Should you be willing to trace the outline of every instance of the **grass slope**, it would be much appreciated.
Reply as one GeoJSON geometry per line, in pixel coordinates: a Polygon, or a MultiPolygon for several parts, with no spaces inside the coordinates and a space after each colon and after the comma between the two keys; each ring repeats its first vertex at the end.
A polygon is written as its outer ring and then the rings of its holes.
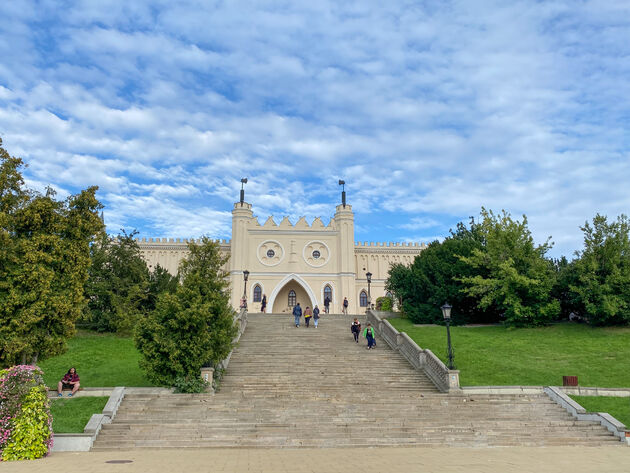
{"type": "Polygon", "coordinates": [[[627,428],[630,427],[630,398],[628,397],[592,396],[572,396],[571,397],[589,412],[605,412],[610,414],[618,420],[626,425],[627,428]]]}
{"type": "Polygon", "coordinates": [[[80,397],[78,398],[58,398],[51,401],[51,411],[53,418],[53,433],[74,433],[83,432],[85,426],[93,414],[97,413],[101,413],[109,397],[80,397]]]}
{"type": "Polygon", "coordinates": [[[92,332],[80,331],[75,337],[68,342],[69,349],[66,353],[43,361],[39,365],[44,372],[44,380],[49,387],[56,389],[57,384],[70,367],[75,366],[79,375],[82,387],[147,386],[152,386],[151,382],[147,379],[143,371],[139,368],[140,353],[136,350],[132,339],[128,337],[121,337],[110,334],[100,334],[92,332]]]}
{"type": "MultiPolygon", "coordinates": [[[[562,385],[562,375],[577,375],[581,386],[616,387],[630,387],[630,371],[628,364],[630,357],[630,328],[594,328],[579,324],[559,324],[545,327],[513,329],[501,326],[469,327],[450,327],[456,367],[460,370],[460,382],[461,386],[481,385],[562,385]]],[[[446,328],[438,326],[415,326],[407,319],[391,319],[390,323],[400,331],[405,331],[421,348],[428,348],[442,360],[446,361],[446,328]]]]}

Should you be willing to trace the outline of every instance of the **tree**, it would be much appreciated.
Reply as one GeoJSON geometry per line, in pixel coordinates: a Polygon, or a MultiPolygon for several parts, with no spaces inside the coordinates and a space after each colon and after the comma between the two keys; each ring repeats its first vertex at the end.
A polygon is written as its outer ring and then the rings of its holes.
{"type": "Polygon", "coordinates": [[[98,331],[125,333],[131,332],[146,308],[149,289],[149,271],[135,238],[136,232],[127,233],[123,230],[121,234],[113,237],[102,233],[98,241],[91,247],[91,265],[85,289],[89,301],[85,311],[83,319],[89,327],[98,331]]]}
{"type": "Polygon", "coordinates": [[[103,226],[98,214],[101,205],[95,197],[96,187],[92,187],[62,201],[56,201],[54,190],[48,189],[45,195],[25,188],[20,169],[24,166],[22,160],[12,157],[0,145],[0,364],[7,366],[16,363],[35,362],[41,358],[61,353],[66,349],[65,340],[74,334],[74,325],[85,303],[83,289],[89,265],[89,244],[103,226]]]}
{"type": "Polygon", "coordinates": [[[536,247],[527,225],[527,219],[524,214],[522,222],[512,219],[509,213],[503,211],[498,215],[482,207],[481,221],[477,226],[483,243],[482,247],[474,249],[470,256],[461,256],[460,260],[481,273],[473,276],[466,276],[459,278],[465,285],[464,291],[471,296],[479,298],[478,307],[482,309],[492,308],[504,314],[506,323],[519,326],[529,326],[543,324],[557,317],[560,310],[559,301],[551,299],[550,293],[554,283],[554,275],[551,263],[544,257],[551,246],[549,239],[543,244],[536,247]]]}
{"type": "Polygon", "coordinates": [[[214,366],[226,357],[232,349],[232,342],[238,328],[234,326],[234,311],[230,305],[229,286],[226,273],[222,268],[227,259],[222,255],[218,244],[204,237],[198,244],[193,242],[189,243],[189,256],[181,262],[179,271],[181,282],[174,294],[163,292],[158,296],[155,310],[139,321],[135,333],[135,343],[143,358],[140,363],[151,380],[159,384],[172,386],[182,379],[199,379],[201,366],[214,366]]]}
{"type": "Polygon", "coordinates": [[[167,292],[172,294],[176,292],[179,282],[178,277],[172,275],[164,268],[158,264],[149,275],[147,297],[144,305],[144,309],[147,313],[156,309],[158,297],[162,293],[167,292]]]}
{"type": "Polygon", "coordinates": [[[398,264],[391,267],[386,288],[402,301],[403,312],[415,323],[443,323],[443,318],[440,308],[447,301],[454,307],[453,314],[453,323],[483,322],[496,321],[499,315],[490,307],[484,310],[478,308],[478,299],[464,292],[465,287],[461,280],[462,277],[470,277],[481,273],[463,261],[461,257],[470,256],[474,249],[482,249],[482,239],[475,225],[471,224],[470,229],[460,222],[455,230],[442,242],[434,241],[414,259],[413,263],[408,267],[398,264]]]}
{"type": "Polygon", "coordinates": [[[630,322],[630,222],[625,215],[619,216],[616,221],[608,223],[606,216],[597,214],[593,219],[592,225],[587,222],[581,229],[584,233],[584,250],[575,253],[578,258],[574,263],[576,277],[569,285],[569,290],[582,314],[594,325],[605,325],[626,324],[630,322]]]}

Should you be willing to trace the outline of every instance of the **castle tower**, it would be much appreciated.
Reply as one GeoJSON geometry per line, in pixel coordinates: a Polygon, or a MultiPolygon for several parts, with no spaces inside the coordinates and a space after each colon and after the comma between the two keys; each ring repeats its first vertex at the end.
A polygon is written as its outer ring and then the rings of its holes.
{"type": "Polygon", "coordinates": [[[235,202],[232,212],[232,235],[230,253],[230,259],[228,263],[232,294],[231,296],[234,307],[239,307],[239,301],[243,294],[244,288],[243,272],[249,260],[249,250],[250,252],[247,230],[253,218],[252,205],[246,202],[235,202]]]}
{"type": "Polygon", "coordinates": [[[354,253],[354,216],[351,205],[342,205],[336,206],[336,212],[334,216],[334,225],[337,232],[337,247],[338,271],[340,284],[339,303],[339,310],[341,310],[341,305],[343,297],[347,297],[349,301],[349,311],[355,314],[358,307],[355,292],[355,283],[356,273],[354,253]]]}

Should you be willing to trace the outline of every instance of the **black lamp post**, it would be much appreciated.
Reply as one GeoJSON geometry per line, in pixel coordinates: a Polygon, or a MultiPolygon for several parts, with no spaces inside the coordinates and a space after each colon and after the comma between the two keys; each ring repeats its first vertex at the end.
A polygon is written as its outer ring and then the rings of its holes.
{"type": "Polygon", "coordinates": [[[370,289],[372,274],[371,272],[367,272],[366,275],[366,277],[368,285],[368,308],[371,308],[371,294],[370,289]]]}
{"type": "Polygon", "coordinates": [[[247,295],[246,291],[248,278],[250,272],[248,270],[244,270],[243,273],[244,281],[244,285],[243,302],[244,308],[247,308],[247,295]]]}
{"type": "Polygon", "coordinates": [[[451,312],[452,306],[447,303],[445,303],[441,308],[445,322],[447,330],[448,357],[448,364],[447,366],[450,371],[456,369],[453,360],[453,353],[450,334],[450,330],[451,312]]]}

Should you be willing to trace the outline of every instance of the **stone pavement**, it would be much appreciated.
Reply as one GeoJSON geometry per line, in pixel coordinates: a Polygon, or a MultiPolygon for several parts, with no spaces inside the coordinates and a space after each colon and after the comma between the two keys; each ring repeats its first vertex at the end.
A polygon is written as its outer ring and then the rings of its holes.
{"type": "Polygon", "coordinates": [[[117,452],[56,453],[42,460],[0,463],[0,472],[5,473],[39,471],[49,473],[86,473],[217,472],[279,473],[390,472],[400,473],[413,472],[510,473],[514,472],[559,473],[585,473],[630,472],[630,448],[604,447],[514,447],[482,448],[420,448],[387,447],[381,448],[333,449],[198,449],[174,450],[141,450],[117,452]],[[112,460],[131,460],[131,463],[118,464],[106,463],[112,460]]]}

